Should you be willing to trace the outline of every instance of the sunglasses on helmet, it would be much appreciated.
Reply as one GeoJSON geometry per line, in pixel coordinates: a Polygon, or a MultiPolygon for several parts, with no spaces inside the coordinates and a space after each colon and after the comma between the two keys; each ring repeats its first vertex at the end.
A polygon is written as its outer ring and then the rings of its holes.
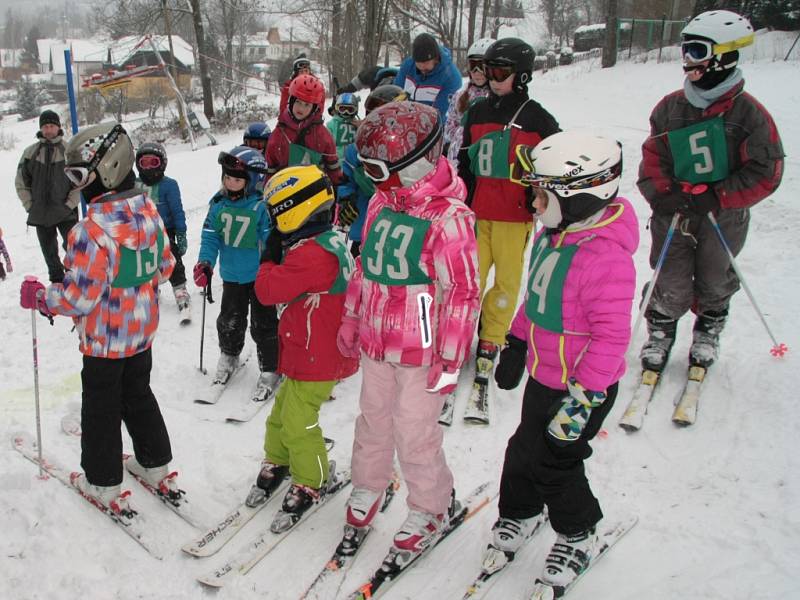
{"type": "Polygon", "coordinates": [[[140,168],[146,170],[158,169],[162,164],[161,158],[156,155],[145,154],[139,157],[137,163],[140,168]]]}
{"type": "Polygon", "coordinates": [[[248,165],[243,161],[237,157],[226,152],[221,152],[218,157],[218,164],[220,164],[224,170],[235,172],[246,172],[248,171],[265,174],[267,173],[267,169],[248,165]]]}
{"type": "Polygon", "coordinates": [[[88,181],[90,172],[91,172],[89,168],[84,166],[66,166],[64,170],[65,175],[74,187],[79,188],[84,186],[88,181]]]}
{"type": "Polygon", "coordinates": [[[491,81],[503,82],[515,73],[515,67],[512,65],[484,65],[484,72],[487,78],[491,81]]]}
{"type": "Polygon", "coordinates": [[[468,72],[471,73],[475,72],[479,72],[483,73],[485,67],[482,59],[468,59],[468,72]]]}
{"type": "Polygon", "coordinates": [[[351,117],[356,115],[358,111],[357,107],[352,105],[337,105],[336,110],[339,115],[351,117]]]}

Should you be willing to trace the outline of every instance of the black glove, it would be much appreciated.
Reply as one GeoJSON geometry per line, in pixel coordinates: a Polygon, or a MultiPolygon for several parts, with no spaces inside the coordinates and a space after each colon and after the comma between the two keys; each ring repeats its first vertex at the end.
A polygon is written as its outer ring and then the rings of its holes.
{"type": "Polygon", "coordinates": [[[338,224],[342,226],[351,226],[359,216],[359,211],[355,203],[355,198],[352,194],[351,196],[342,197],[339,201],[338,224]]]}
{"type": "Polygon", "coordinates": [[[674,192],[667,195],[658,197],[650,202],[651,207],[654,213],[665,216],[672,216],[677,212],[684,213],[688,210],[689,204],[687,196],[682,192],[674,192]]]}
{"type": "Polygon", "coordinates": [[[267,239],[264,251],[262,252],[261,261],[262,262],[270,261],[276,264],[280,264],[283,256],[283,236],[277,229],[273,229],[267,239]]]}
{"type": "Polygon", "coordinates": [[[689,207],[694,213],[703,216],[710,212],[716,214],[720,209],[720,204],[716,194],[713,188],[709,187],[704,191],[690,196],[689,207]]]}
{"type": "Polygon", "coordinates": [[[498,364],[494,375],[496,383],[500,389],[509,390],[516,388],[519,384],[524,374],[527,349],[526,342],[508,333],[506,339],[506,344],[500,353],[498,364]]]}

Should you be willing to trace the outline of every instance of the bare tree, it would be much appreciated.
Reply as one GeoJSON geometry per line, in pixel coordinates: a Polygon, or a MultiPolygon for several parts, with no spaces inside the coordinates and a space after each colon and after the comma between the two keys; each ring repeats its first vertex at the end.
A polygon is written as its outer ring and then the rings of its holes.
{"type": "Polygon", "coordinates": [[[615,66],[617,58],[617,31],[618,23],[617,0],[607,0],[606,23],[605,31],[606,39],[602,57],[602,67],[607,68],[615,66]]]}

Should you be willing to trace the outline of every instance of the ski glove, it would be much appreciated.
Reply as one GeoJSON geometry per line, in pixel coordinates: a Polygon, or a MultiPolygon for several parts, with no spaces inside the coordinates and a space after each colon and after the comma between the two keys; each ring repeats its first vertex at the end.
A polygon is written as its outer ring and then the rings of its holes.
{"type": "Polygon", "coordinates": [[[569,379],[568,386],[569,394],[564,397],[561,405],[549,424],[547,430],[551,441],[559,446],[565,446],[580,438],[584,428],[590,417],[592,409],[602,404],[606,399],[606,393],[587,390],[573,377],[569,379]]]}
{"type": "Polygon", "coordinates": [[[720,203],[714,190],[706,184],[699,184],[693,185],[687,182],[683,182],[682,185],[683,192],[687,195],[689,209],[696,214],[704,216],[710,212],[716,214],[720,209],[720,203]]]}
{"type": "Polygon", "coordinates": [[[48,308],[45,297],[45,287],[35,276],[27,275],[21,285],[20,292],[20,304],[23,309],[37,309],[42,315],[52,319],[53,314],[48,308]]]}
{"type": "Polygon", "coordinates": [[[354,196],[346,196],[339,199],[338,224],[342,226],[351,226],[359,216],[359,211],[354,202],[354,196]]]}
{"type": "Polygon", "coordinates": [[[494,375],[496,383],[500,389],[509,390],[516,388],[519,384],[525,372],[525,365],[527,349],[527,343],[509,333],[506,337],[506,344],[500,353],[498,364],[494,375]]]}
{"type": "Polygon", "coordinates": [[[204,261],[200,261],[194,266],[193,273],[194,282],[199,287],[204,288],[209,285],[213,275],[213,269],[210,264],[204,261]]]}
{"type": "Polygon", "coordinates": [[[430,393],[435,393],[445,395],[456,390],[460,369],[454,366],[449,362],[437,357],[435,357],[428,371],[426,386],[426,391],[430,393]]]}
{"type": "Polygon", "coordinates": [[[650,202],[653,212],[659,215],[667,216],[671,216],[678,212],[685,213],[688,208],[688,201],[686,197],[683,193],[672,193],[668,195],[660,197],[650,202]]]}
{"type": "Polygon", "coordinates": [[[359,319],[351,315],[343,317],[337,335],[337,346],[342,355],[348,358],[358,358],[360,350],[359,337],[359,319]]]}
{"type": "Polygon", "coordinates": [[[268,261],[278,264],[282,261],[283,255],[283,237],[277,229],[272,229],[272,230],[266,241],[265,247],[260,259],[262,263],[268,261]]]}
{"type": "Polygon", "coordinates": [[[187,240],[185,231],[176,231],[174,235],[175,243],[175,254],[179,257],[183,256],[187,250],[187,240]]]}

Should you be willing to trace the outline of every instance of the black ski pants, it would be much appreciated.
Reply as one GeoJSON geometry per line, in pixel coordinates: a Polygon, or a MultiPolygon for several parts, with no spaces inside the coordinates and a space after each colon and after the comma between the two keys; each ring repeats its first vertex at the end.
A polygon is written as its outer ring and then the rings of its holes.
{"type": "Polygon", "coordinates": [[[501,517],[522,519],[529,518],[541,513],[546,504],[552,528],[557,532],[568,535],[582,532],[594,526],[603,516],[598,502],[592,493],[585,473],[583,461],[591,456],[592,452],[589,442],[601,428],[602,422],[613,406],[618,388],[617,382],[608,388],[606,401],[598,407],[594,408],[580,438],[566,445],[558,446],[547,432],[548,424],[560,407],[566,391],[550,388],[529,377],[523,397],[521,421],[516,431],[508,441],[500,486],[499,513],[501,517]]]}
{"type": "MultiPolygon", "coordinates": [[[[173,252],[173,256],[175,257],[176,263],[172,273],[169,279],[170,283],[173,288],[180,285],[184,285],[186,283],[185,268],[181,256],[174,251],[173,252]]],[[[167,229],[168,238],[170,242],[171,247],[175,248],[175,229],[167,229]]]]}
{"type": "Polygon", "coordinates": [[[114,359],[84,356],[81,377],[83,387],[81,417],[82,427],[81,446],[82,450],[81,465],[89,482],[95,485],[108,486],[121,484],[123,478],[121,425],[123,421],[132,440],[136,459],[144,467],[151,468],[168,464],[172,459],[171,446],[167,430],[156,399],[150,387],[150,374],[152,366],[151,348],[131,357],[114,359]]]}
{"type": "Polygon", "coordinates": [[[68,233],[77,222],[77,214],[74,218],[70,218],[54,225],[50,226],[36,225],[37,235],[41,250],[47,266],[49,279],[51,283],[59,283],[63,281],[64,277],[64,267],[59,256],[58,243],[58,234],[60,233],[62,240],[62,248],[66,250],[68,233]]]}
{"type": "Polygon", "coordinates": [[[256,345],[260,370],[275,372],[278,367],[278,320],[276,307],[262,305],[255,296],[254,282],[243,284],[224,281],[220,313],[216,321],[220,348],[223,353],[231,355],[239,355],[243,349],[249,308],[250,316],[250,334],[256,345]]]}

